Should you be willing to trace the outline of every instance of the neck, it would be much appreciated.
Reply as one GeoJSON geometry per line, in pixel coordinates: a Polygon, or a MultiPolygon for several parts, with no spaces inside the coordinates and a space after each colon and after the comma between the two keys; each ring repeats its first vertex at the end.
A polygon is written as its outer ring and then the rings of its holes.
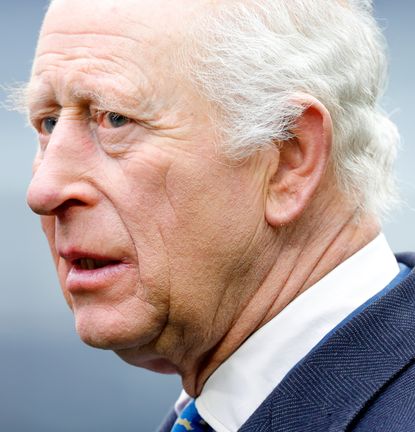
{"type": "Polygon", "coordinates": [[[241,311],[231,327],[221,340],[203,359],[191,372],[182,374],[183,385],[187,393],[195,397],[200,393],[206,380],[217,367],[221,364],[252,334],[272,319],[292,301],[328,273],[376,237],[379,232],[379,225],[373,217],[363,216],[357,221],[353,213],[345,214],[341,204],[336,208],[327,209],[331,214],[323,219],[328,222],[323,225],[319,219],[315,224],[310,224],[310,218],[304,217],[291,227],[284,227],[274,245],[272,263],[266,274],[262,276],[262,281],[241,311]]]}

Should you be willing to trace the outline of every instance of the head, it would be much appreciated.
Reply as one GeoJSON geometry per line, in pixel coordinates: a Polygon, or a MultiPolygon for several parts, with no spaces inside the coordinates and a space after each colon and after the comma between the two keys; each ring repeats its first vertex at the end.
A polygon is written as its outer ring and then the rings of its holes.
{"type": "MultiPolygon", "coordinates": [[[[84,341],[94,346],[114,349],[135,364],[166,372],[174,371],[187,357],[185,352],[193,350],[197,357],[216,344],[233,318],[226,303],[234,305],[237,290],[259,251],[250,246],[253,234],[258,229],[259,213],[266,192],[262,188],[264,171],[255,171],[256,164],[269,164],[260,157],[250,164],[233,163],[216,152],[215,134],[208,104],[191,85],[174,70],[170,51],[176,50],[181,38],[181,19],[190,13],[192,1],[183,1],[169,7],[167,2],[124,2],[108,1],[92,2],[57,0],[51,6],[42,29],[31,79],[29,100],[31,120],[39,134],[39,148],[34,164],[34,175],[28,194],[29,205],[39,214],[53,254],[64,294],[75,316],[77,330],[84,341]]],[[[247,292],[237,300],[242,305],[248,296],[247,292]]]]}
{"type": "Polygon", "coordinates": [[[345,219],[358,212],[374,213],[390,188],[388,167],[394,150],[393,133],[380,134],[391,124],[377,112],[376,104],[383,77],[383,57],[379,35],[367,8],[344,2],[325,2],[307,1],[279,2],[230,0],[225,2],[148,0],[102,1],[54,0],[47,13],[38,44],[28,95],[31,120],[39,135],[39,145],[28,195],[29,206],[39,214],[54,258],[65,298],[74,312],[77,330],[86,344],[113,350],[130,363],[163,372],[194,373],[243,315],[282,252],[286,225],[298,233],[298,240],[332,217],[333,208],[348,208],[345,219]]]}

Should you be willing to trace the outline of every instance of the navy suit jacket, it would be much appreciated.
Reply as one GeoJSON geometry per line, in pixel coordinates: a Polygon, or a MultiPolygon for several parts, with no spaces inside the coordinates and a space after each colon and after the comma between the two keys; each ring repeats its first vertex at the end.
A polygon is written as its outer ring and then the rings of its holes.
{"type": "MultiPolygon", "coordinates": [[[[328,335],[294,367],[241,428],[240,432],[347,432],[415,432],[415,270],[415,254],[402,254],[397,257],[399,262],[406,266],[395,281],[367,304],[363,305],[328,335]]],[[[168,431],[175,416],[171,416],[159,431],[168,431]]]]}

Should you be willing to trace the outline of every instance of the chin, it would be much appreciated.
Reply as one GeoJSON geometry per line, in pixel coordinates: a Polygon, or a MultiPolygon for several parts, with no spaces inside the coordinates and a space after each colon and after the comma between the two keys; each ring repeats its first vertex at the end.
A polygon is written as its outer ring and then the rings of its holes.
{"type": "Polygon", "coordinates": [[[75,309],[74,311],[76,330],[82,341],[88,345],[96,348],[115,351],[120,350],[138,350],[156,340],[162,330],[162,326],[148,320],[128,319],[128,317],[121,314],[113,309],[107,309],[84,307],[79,310],[75,309]]]}

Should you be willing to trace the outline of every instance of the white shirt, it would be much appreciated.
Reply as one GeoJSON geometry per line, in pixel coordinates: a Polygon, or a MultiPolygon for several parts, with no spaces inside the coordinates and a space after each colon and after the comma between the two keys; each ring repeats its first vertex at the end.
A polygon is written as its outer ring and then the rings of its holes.
{"type": "MultiPolygon", "coordinates": [[[[213,373],[206,382],[200,395],[196,400],[196,406],[201,416],[218,432],[235,432],[242,426],[296,363],[300,361],[312,348],[353,311],[388,285],[399,274],[399,266],[384,236],[379,236],[341,264],[294,300],[273,319],[257,331],[222,364],[213,373]]],[[[188,395],[183,391],[176,403],[176,412],[180,412],[189,399],[188,395]]]]}

